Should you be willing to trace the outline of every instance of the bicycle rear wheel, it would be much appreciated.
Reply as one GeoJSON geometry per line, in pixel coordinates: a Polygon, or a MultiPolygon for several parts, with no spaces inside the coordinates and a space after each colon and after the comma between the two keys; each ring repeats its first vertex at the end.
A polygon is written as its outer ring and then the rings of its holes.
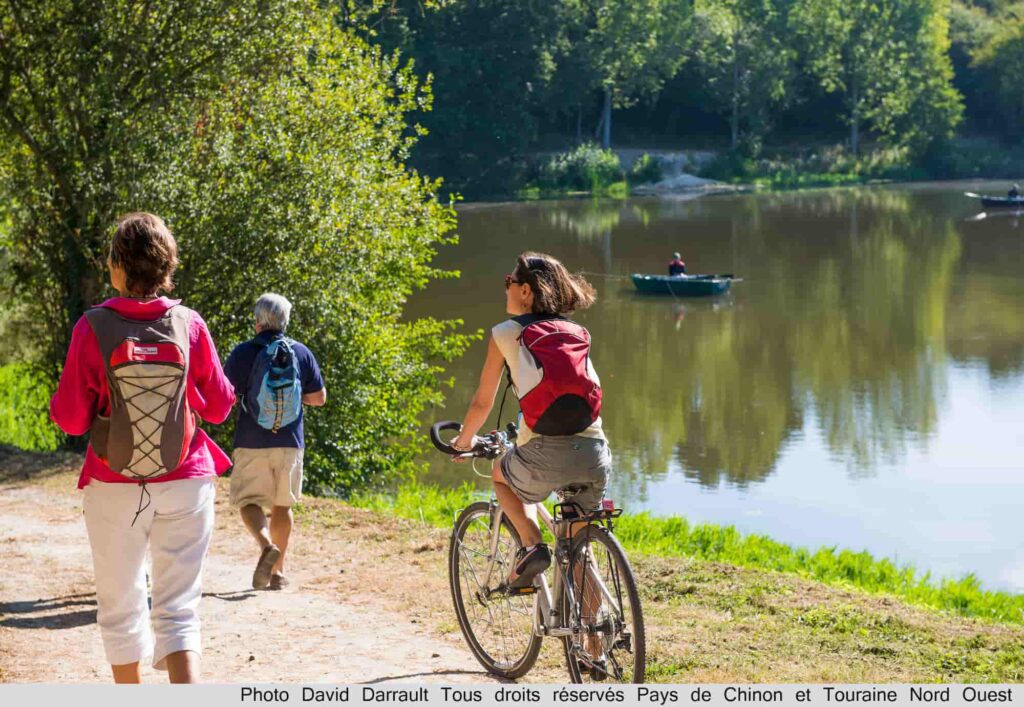
{"type": "Polygon", "coordinates": [[[449,556],[449,577],[453,602],[461,630],[475,657],[488,672],[509,679],[519,678],[530,670],[536,661],[541,645],[541,636],[535,635],[533,628],[534,612],[534,596],[508,596],[491,592],[511,573],[516,551],[521,545],[519,537],[511,523],[503,515],[491,577],[486,577],[491,552],[492,520],[497,508],[486,502],[477,502],[464,509],[456,521],[450,541],[449,556]]]}
{"type": "Polygon", "coordinates": [[[642,611],[635,579],[624,551],[612,533],[599,525],[591,524],[578,533],[573,542],[566,579],[568,584],[564,604],[568,607],[570,624],[581,629],[563,642],[571,681],[575,683],[608,681],[627,683],[643,683],[645,678],[645,635],[642,611]]]}

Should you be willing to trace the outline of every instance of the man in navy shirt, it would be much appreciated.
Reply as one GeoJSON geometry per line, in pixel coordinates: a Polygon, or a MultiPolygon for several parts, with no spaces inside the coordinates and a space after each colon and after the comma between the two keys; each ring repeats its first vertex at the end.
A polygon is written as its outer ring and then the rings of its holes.
{"type": "MultiPolygon", "coordinates": [[[[255,418],[240,405],[235,433],[230,498],[232,506],[239,509],[244,523],[262,549],[252,581],[254,589],[282,589],[289,583],[284,574],[284,559],[293,523],[291,506],[301,498],[304,440],[302,411],[295,421],[274,431],[260,426],[255,418]],[[269,527],[264,508],[271,508],[269,527]]],[[[256,336],[233,349],[223,369],[246,409],[259,409],[258,404],[247,399],[250,388],[250,375],[259,355],[268,345],[283,337],[289,321],[291,303],[282,296],[268,293],[261,296],[254,308],[256,336]]],[[[307,346],[289,339],[294,356],[293,364],[299,380],[303,405],[322,406],[326,401],[326,392],[318,365],[307,346]]]]}

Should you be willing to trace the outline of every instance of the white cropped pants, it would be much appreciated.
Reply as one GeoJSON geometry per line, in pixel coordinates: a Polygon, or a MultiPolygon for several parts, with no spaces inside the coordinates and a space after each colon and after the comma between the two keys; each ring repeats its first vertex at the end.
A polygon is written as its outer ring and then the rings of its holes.
{"type": "Polygon", "coordinates": [[[202,568],[213,531],[215,486],[212,478],[198,478],[146,484],[150,504],[131,525],[140,504],[141,487],[135,484],[91,482],[84,490],[84,515],[93,556],[98,610],[97,618],[108,661],[114,665],[130,664],[152,655],[156,669],[166,669],[165,660],[169,653],[186,650],[201,654],[200,623],[198,608],[201,597],[202,568]],[[145,562],[147,548],[152,558],[152,611],[148,607],[145,562]]]}

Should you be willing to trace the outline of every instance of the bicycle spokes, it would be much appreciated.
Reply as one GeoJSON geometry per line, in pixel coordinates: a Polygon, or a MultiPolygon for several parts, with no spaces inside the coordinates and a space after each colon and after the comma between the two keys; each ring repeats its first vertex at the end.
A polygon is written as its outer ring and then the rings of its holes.
{"type": "Polygon", "coordinates": [[[582,680],[609,680],[630,682],[642,679],[643,657],[638,660],[637,637],[642,642],[642,627],[638,629],[639,605],[635,597],[632,577],[619,547],[599,527],[587,530],[575,545],[570,570],[570,602],[574,632],[570,657],[577,660],[576,670],[582,680]]]}
{"type": "Polygon", "coordinates": [[[533,641],[533,597],[515,596],[499,589],[511,570],[518,542],[503,524],[492,556],[493,533],[490,524],[490,514],[479,514],[468,521],[461,536],[454,539],[462,608],[467,625],[479,647],[497,669],[511,669],[523,660],[533,641]]]}

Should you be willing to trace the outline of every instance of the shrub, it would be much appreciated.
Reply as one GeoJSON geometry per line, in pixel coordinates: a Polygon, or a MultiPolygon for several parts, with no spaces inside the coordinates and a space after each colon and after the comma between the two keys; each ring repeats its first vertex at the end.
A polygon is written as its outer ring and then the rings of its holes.
{"type": "Polygon", "coordinates": [[[49,421],[48,406],[52,388],[43,374],[30,364],[19,363],[0,366],[0,444],[6,444],[32,451],[55,451],[62,438],[57,428],[49,421]]]}
{"type": "Polygon", "coordinates": [[[637,184],[654,183],[662,180],[662,171],[661,162],[648,154],[644,154],[634,163],[629,173],[629,180],[630,184],[637,184]]]}
{"type": "Polygon", "coordinates": [[[613,151],[602,149],[591,143],[586,143],[568,152],[556,155],[541,168],[539,180],[541,188],[553,190],[572,190],[602,192],[615,183],[623,180],[624,176],[619,158],[613,151]]]}

